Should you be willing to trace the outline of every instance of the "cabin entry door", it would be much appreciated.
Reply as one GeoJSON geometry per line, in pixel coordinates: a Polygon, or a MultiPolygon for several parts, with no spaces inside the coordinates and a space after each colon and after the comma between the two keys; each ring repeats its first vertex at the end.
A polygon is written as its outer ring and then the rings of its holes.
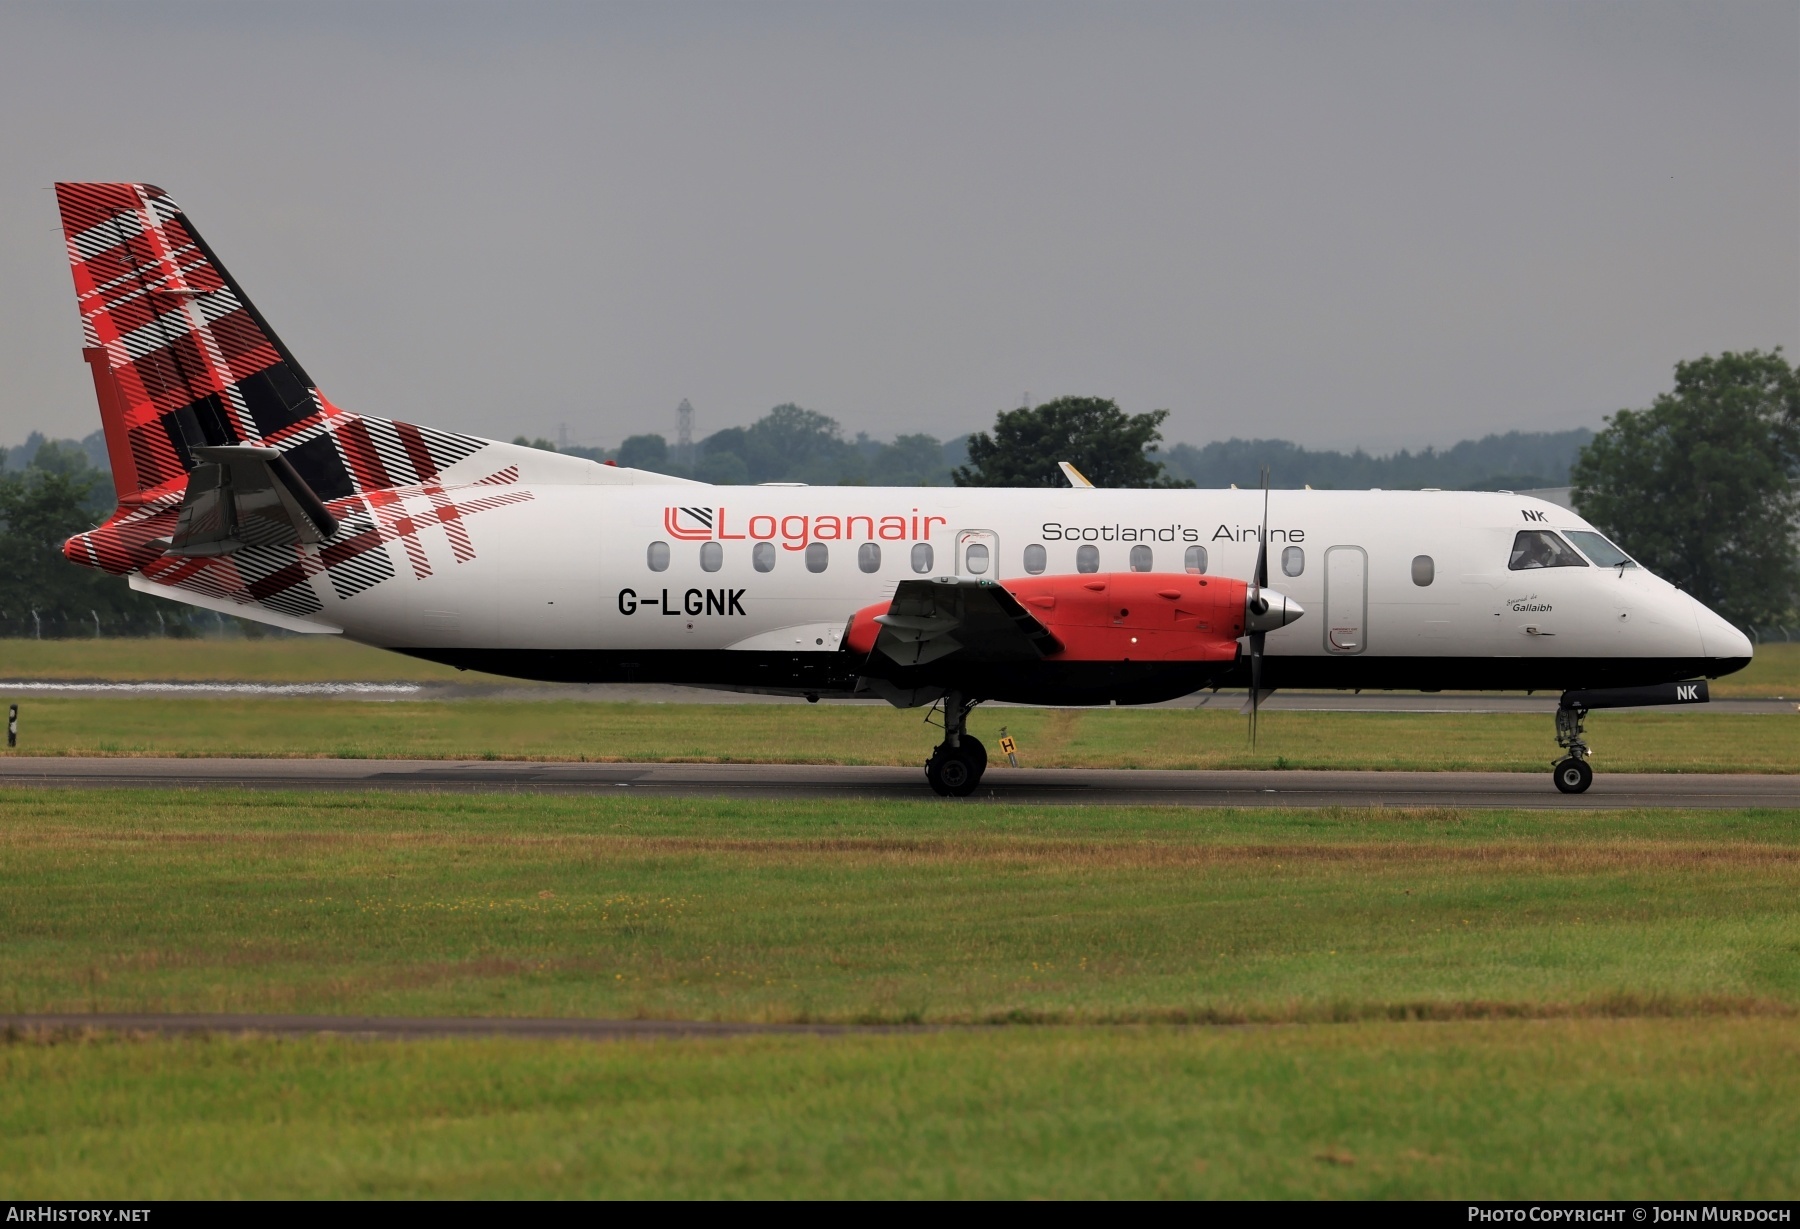
{"type": "Polygon", "coordinates": [[[1325,577],[1324,647],[1328,653],[1344,655],[1362,653],[1366,647],[1367,627],[1367,552],[1359,546],[1334,546],[1327,549],[1324,559],[1325,577]]]}

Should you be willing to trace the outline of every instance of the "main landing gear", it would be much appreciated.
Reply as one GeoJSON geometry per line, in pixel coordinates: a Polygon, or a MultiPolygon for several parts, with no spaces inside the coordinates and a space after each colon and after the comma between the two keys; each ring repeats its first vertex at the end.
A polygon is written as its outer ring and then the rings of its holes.
{"type": "Polygon", "coordinates": [[[1554,765],[1553,776],[1557,789],[1566,794],[1580,794],[1588,789],[1593,779],[1593,770],[1587,761],[1590,750],[1583,737],[1587,708],[1565,704],[1558,708],[1556,715],[1556,732],[1557,744],[1569,753],[1554,765]]]}
{"type": "Polygon", "coordinates": [[[965,732],[967,715],[973,704],[965,702],[961,693],[951,692],[944,699],[945,739],[934,750],[925,766],[927,780],[934,792],[942,796],[967,796],[976,790],[987,765],[987,751],[979,740],[965,732]]]}

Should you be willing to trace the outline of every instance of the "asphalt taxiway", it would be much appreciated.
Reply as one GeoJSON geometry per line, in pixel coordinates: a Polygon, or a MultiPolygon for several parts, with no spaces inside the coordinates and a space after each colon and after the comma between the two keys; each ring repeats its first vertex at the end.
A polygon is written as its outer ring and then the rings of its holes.
{"type": "MultiPolygon", "coordinates": [[[[810,703],[801,695],[767,695],[658,684],[463,683],[380,681],[260,682],[204,680],[0,679],[0,702],[45,697],[204,697],[215,696],[279,698],[311,697],[376,702],[485,700],[507,702],[575,701],[580,702],[732,706],[797,705],[810,703]]],[[[1527,713],[1553,715],[1558,705],[1558,693],[1438,693],[1344,690],[1323,692],[1279,691],[1269,693],[1262,705],[1264,711],[1448,713],[1527,713]]],[[[1715,697],[1708,707],[1712,712],[1738,714],[1795,714],[1800,711],[1800,698],[1774,697],[1715,697]]],[[[1144,708],[1237,710],[1248,702],[1243,691],[1202,691],[1144,708]]],[[[873,698],[851,699],[822,697],[817,704],[881,707],[885,702],[873,698]]],[[[989,707],[1033,707],[991,701],[989,707]]]]}
{"type": "MultiPolygon", "coordinates": [[[[786,799],[932,799],[920,768],[834,765],[672,763],[659,764],[419,760],[99,758],[0,756],[0,785],[78,788],[230,788],[324,790],[406,790],[786,799]]],[[[1554,790],[1547,761],[1543,772],[1229,771],[991,768],[974,798],[944,804],[1113,805],[1351,807],[1647,808],[1800,808],[1800,775],[1746,774],[1607,774],[1601,766],[1587,794],[1563,795],[1554,790]]]]}

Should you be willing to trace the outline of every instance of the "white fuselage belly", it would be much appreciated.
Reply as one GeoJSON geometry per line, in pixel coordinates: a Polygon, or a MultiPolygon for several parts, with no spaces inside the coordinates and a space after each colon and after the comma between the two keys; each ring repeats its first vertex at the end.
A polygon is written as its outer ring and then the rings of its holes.
{"type": "MultiPolygon", "coordinates": [[[[1145,570],[1184,571],[1190,546],[1204,549],[1207,573],[1248,579],[1254,568],[1263,494],[1246,490],[1070,490],[543,485],[531,486],[532,499],[485,513],[467,524],[475,555],[458,562],[444,533],[419,533],[428,575],[391,547],[405,580],[339,601],[321,584],[322,619],[362,642],[453,658],[457,651],[629,653],[835,652],[847,619],[858,609],[891,598],[899,581],[923,575],[1010,579],[1027,575],[1027,548],[1040,547],[1044,575],[1145,570]]],[[[1486,493],[1279,491],[1270,496],[1270,585],[1302,604],[1307,616],[1267,637],[1269,659],[1359,660],[1364,674],[1379,660],[1738,659],[1748,655],[1740,635],[1707,609],[1642,568],[1569,567],[1508,571],[1509,550],[1519,529],[1588,529],[1577,515],[1537,499],[1486,493]],[[1430,559],[1429,584],[1414,580],[1418,557],[1430,559]]]]}

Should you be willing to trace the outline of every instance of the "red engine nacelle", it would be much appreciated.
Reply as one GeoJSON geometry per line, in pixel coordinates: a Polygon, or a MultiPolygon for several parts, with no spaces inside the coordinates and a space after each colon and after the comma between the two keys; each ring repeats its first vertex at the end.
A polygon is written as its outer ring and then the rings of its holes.
{"type": "MultiPolygon", "coordinates": [[[[1055,636],[1061,647],[1044,658],[1053,661],[1232,661],[1236,656],[1246,617],[1246,582],[1232,578],[1181,573],[1126,573],[1020,577],[997,582],[1055,636]]],[[[889,612],[888,603],[865,607],[853,616],[845,642],[850,651],[866,654],[873,650],[881,628],[875,618],[889,612]]]]}

